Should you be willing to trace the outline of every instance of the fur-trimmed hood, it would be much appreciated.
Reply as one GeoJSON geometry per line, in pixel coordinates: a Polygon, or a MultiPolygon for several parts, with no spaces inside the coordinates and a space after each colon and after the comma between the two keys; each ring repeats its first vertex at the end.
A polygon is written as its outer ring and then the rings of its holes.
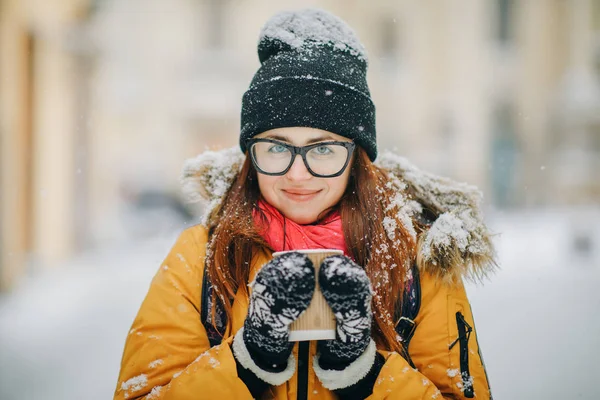
{"type": "MultiPolygon", "coordinates": [[[[463,278],[480,281],[496,268],[495,253],[489,232],[484,223],[480,207],[483,194],[475,187],[419,170],[405,158],[390,152],[383,152],[374,163],[388,172],[399,192],[394,201],[398,207],[398,218],[412,235],[416,235],[413,221],[417,221],[430,227],[416,237],[418,245],[417,264],[421,270],[432,274],[447,282],[455,282],[463,278]]],[[[191,202],[204,202],[205,210],[202,223],[206,223],[208,215],[220,202],[233,182],[243,163],[245,156],[238,147],[217,151],[207,151],[185,162],[182,178],[183,192],[191,202]]]]}

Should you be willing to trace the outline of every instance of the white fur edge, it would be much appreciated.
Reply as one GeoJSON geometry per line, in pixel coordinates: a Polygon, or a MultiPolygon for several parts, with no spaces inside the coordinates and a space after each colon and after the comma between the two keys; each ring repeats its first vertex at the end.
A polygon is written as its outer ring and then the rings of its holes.
{"type": "Polygon", "coordinates": [[[286,369],[280,372],[269,372],[262,369],[253,361],[243,340],[243,332],[244,328],[242,327],[236,334],[233,341],[232,348],[235,357],[240,364],[245,368],[251,371],[259,378],[270,385],[277,386],[282,384],[289,380],[294,375],[296,368],[296,362],[294,356],[290,355],[286,369]]]}
{"type": "Polygon", "coordinates": [[[369,372],[374,364],[377,351],[375,343],[371,338],[369,344],[362,355],[343,370],[326,370],[321,368],[318,362],[318,356],[314,356],[313,361],[313,368],[315,373],[325,388],[332,390],[344,388],[355,384],[365,377],[369,372]]]}

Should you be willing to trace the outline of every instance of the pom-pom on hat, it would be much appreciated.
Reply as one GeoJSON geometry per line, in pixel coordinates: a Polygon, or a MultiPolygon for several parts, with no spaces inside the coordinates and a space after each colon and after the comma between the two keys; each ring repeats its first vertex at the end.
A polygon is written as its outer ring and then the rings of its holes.
{"type": "Polygon", "coordinates": [[[267,21],[261,32],[258,45],[258,53],[261,64],[242,100],[240,144],[242,151],[246,151],[246,140],[262,132],[272,129],[286,127],[311,127],[326,130],[351,139],[365,150],[372,161],[377,157],[375,118],[375,109],[366,80],[367,56],[364,48],[351,28],[338,17],[319,9],[305,10],[279,13],[267,21]]]}

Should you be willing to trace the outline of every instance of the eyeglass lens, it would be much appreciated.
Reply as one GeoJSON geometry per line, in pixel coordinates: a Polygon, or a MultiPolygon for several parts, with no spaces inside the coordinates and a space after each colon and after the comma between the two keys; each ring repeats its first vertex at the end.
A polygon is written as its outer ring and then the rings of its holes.
{"type": "MultiPolygon", "coordinates": [[[[309,150],[306,154],[306,160],[310,169],[316,174],[321,175],[334,175],[342,170],[348,158],[348,149],[342,145],[332,144],[323,144],[309,150]]],[[[292,153],[288,148],[281,144],[269,142],[257,142],[252,145],[251,150],[254,159],[258,167],[265,172],[270,173],[280,173],[286,170],[291,163],[292,153]]]]}

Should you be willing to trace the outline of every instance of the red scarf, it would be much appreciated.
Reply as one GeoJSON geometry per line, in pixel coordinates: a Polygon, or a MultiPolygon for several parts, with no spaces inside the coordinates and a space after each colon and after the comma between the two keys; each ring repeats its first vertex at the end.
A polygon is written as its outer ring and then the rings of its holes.
{"type": "Polygon", "coordinates": [[[261,234],[269,245],[276,251],[292,250],[299,249],[338,249],[343,251],[347,256],[347,251],[343,234],[341,217],[338,211],[332,212],[322,221],[317,225],[302,225],[298,224],[286,217],[277,209],[262,199],[257,203],[260,209],[267,220],[265,224],[258,210],[254,210],[253,217],[255,222],[261,234]]]}

